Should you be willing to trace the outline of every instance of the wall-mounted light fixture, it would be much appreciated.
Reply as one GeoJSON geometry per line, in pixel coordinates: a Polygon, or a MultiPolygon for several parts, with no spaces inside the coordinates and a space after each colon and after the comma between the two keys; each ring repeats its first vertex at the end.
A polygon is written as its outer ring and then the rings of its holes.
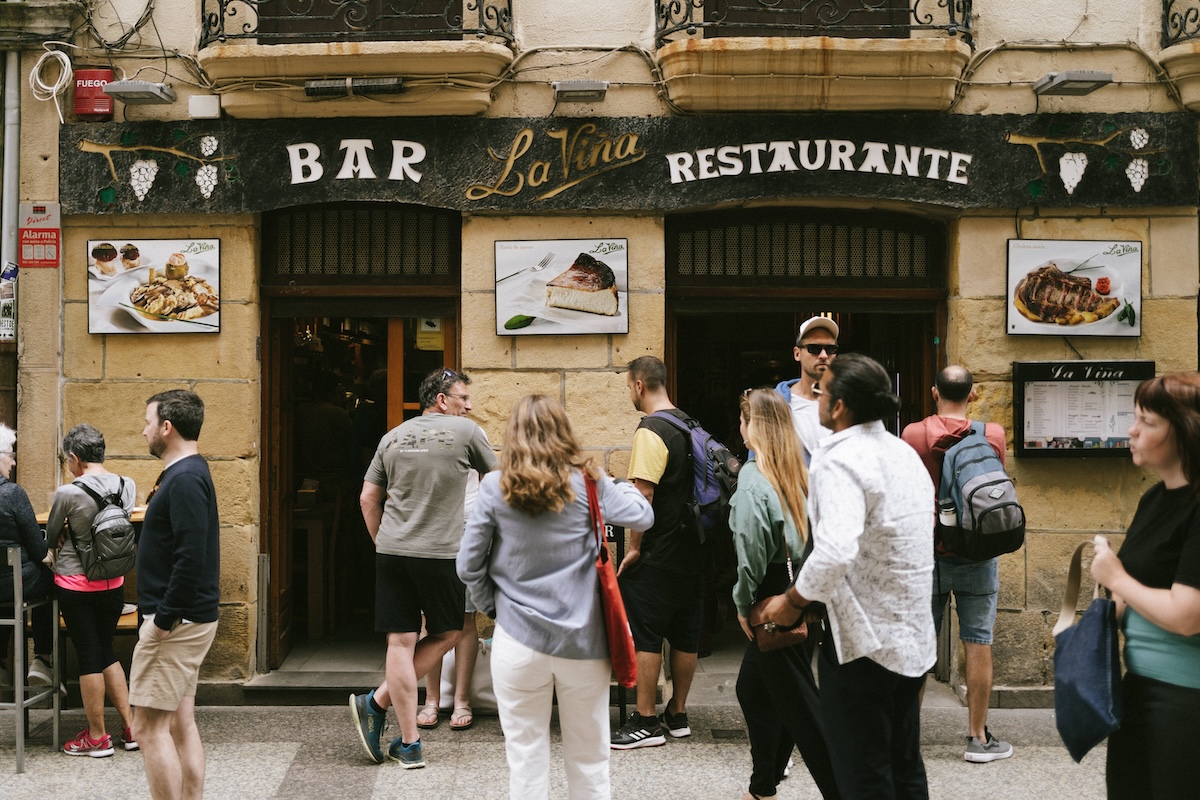
{"type": "Polygon", "coordinates": [[[593,80],[565,80],[550,83],[553,89],[555,102],[599,102],[604,100],[609,85],[609,81],[593,80]]]}
{"type": "Polygon", "coordinates": [[[1073,96],[1086,95],[1104,86],[1112,83],[1113,77],[1111,73],[1097,70],[1071,70],[1062,72],[1051,72],[1035,81],[1032,88],[1037,95],[1073,96]]]}
{"type": "Polygon", "coordinates": [[[398,94],[403,91],[403,79],[399,77],[347,77],[335,79],[321,79],[307,80],[304,85],[306,96],[330,98],[337,97],[349,97],[367,95],[398,94]]]}
{"type": "Polygon", "coordinates": [[[166,104],[173,103],[176,99],[175,93],[170,86],[163,83],[155,83],[137,80],[122,80],[107,83],[103,88],[103,92],[111,97],[120,100],[127,105],[146,104],[166,104]]]}

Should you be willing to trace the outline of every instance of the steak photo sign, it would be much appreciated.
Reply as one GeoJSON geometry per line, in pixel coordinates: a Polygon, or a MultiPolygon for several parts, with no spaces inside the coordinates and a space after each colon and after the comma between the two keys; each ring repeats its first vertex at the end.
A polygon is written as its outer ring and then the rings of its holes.
{"type": "Polygon", "coordinates": [[[1141,287],[1142,243],[1137,241],[1073,241],[1012,239],[1008,241],[1007,333],[1017,335],[1139,337],[1141,333],[1141,287]]]}

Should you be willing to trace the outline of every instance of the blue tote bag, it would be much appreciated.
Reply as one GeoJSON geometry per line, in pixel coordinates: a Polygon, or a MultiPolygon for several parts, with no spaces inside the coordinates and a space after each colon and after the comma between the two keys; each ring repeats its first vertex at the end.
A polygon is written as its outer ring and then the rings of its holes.
{"type": "Polygon", "coordinates": [[[1063,605],[1054,632],[1056,647],[1054,656],[1056,725],[1066,747],[1077,764],[1092,749],[1120,727],[1122,710],[1118,631],[1115,602],[1101,595],[1097,584],[1092,602],[1077,623],[1073,624],[1080,586],[1082,548],[1092,543],[1085,540],[1078,545],[1072,557],[1063,605]]]}

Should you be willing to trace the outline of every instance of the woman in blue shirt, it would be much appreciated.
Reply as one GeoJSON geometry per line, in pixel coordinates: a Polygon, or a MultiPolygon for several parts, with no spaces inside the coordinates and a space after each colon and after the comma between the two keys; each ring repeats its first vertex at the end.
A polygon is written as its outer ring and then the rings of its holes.
{"type": "Polygon", "coordinates": [[[799,439],[792,424],[790,407],[777,392],[759,389],[744,394],[740,402],[740,431],[753,456],[739,472],[738,488],[732,498],[730,521],[738,562],[733,598],[741,627],[749,639],[737,681],[737,695],[747,723],[753,764],[749,788],[742,800],[773,798],[795,744],[824,798],[839,798],[822,721],[816,685],[812,674],[810,654],[802,645],[763,653],[758,650],[748,618],[751,605],[786,590],[800,566],[808,533],[806,498],[808,482],[799,439]]]}
{"type": "Polygon", "coordinates": [[[1173,373],[1142,382],[1135,394],[1135,421],[1129,432],[1133,463],[1155,472],[1161,480],[1143,495],[1118,554],[1113,553],[1104,537],[1096,537],[1096,551],[1091,570],[1096,581],[1113,592],[1125,637],[1124,715],[1120,729],[1108,739],[1106,778],[1109,798],[1194,798],[1200,783],[1200,762],[1190,747],[1191,735],[1200,716],[1200,373],[1173,373]]]}
{"type": "Polygon", "coordinates": [[[510,772],[510,798],[547,798],[550,792],[550,721],[553,699],[557,699],[568,793],[570,800],[607,800],[611,795],[609,777],[609,692],[611,669],[595,564],[598,551],[590,519],[586,480],[595,480],[605,523],[644,531],[654,523],[651,505],[631,483],[616,483],[581,452],[561,403],[546,395],[528,395],[517,402],[509,418],[498,470],[484,477],[457,557],[457,570],[477,608],[496,620],[491,668],[510,772]]]}

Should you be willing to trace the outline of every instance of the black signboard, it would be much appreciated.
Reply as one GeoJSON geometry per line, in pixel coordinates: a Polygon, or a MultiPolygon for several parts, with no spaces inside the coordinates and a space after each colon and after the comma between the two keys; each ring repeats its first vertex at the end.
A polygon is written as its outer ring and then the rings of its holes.
{"type": "Polygon", "coordinates": [[[1129,429],[1133,422],[1135,390],[1141,382],[1155,375],[1154,361],[1058,361],[1054,362],[1013,362],[1014,452],[1017,457],[1129,457],[1129,429]]]}
{"type": "Polygon", "coordinates": [[[954,115],[865,113],[688,117],[540,118],[408,118],[329,120],[231,120],[66,125],[60,129],[60,182],[63,213],[230,213],[349,201],[401,202],[472,212],[618,212],[692,210],[738,203],[814,198],[865,198],[958,208],[1191,206],[1198,204],[1197,124],[1191,114],[954,115]]]}

